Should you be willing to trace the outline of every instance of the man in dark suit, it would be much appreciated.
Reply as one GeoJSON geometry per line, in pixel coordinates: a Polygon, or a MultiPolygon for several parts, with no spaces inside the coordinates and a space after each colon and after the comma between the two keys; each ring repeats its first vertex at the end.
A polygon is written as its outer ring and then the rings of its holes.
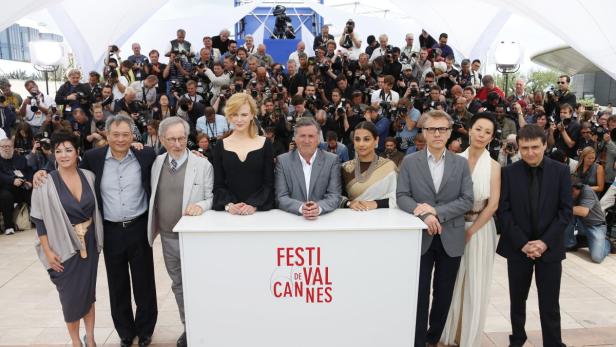
{"type": "Polygon", "coordinates": [[[436,346],[442,334],[451,302],[458,269],[465,245],[465,225],[464,214],[473,208],[473,185],[467,161],[462,157],[446,150],[445,145],[451,134],[453,119],[443,111],[432,111],[425,114],[420,121],[427,144],[427,149],[419,151],[405,157],[401,165],[397,185],[397,203],[399,208],[422,219],[429,229],[423,231],[415,335],[415,347],[436,346]],[[434,268],[435,272],[432,307],[428,317],[431,277],[434,268]],[[430,325],[428,330],[428,318],[430,325]]]}
{"type": "MultiPolygon", "coordinates": [[[[150,178],[152,165],[157,155],[150,146],[138,151],[131,150],[133,135],[132,131],[134,124],[130,117],[122,115],[108,117],[106,124],[106,129],[109,146],[102,147],[85,152],[80,167],[92,171],[95,175],[95,192],[104,222],[104,254],[108,283],[112,318],[123,347],[131,346],[135,337],[139,336],[139,346],[146,346],[150,344],[157,318],[157,306],[152,249],[149,244],[147,235],[148,213],[148,203],[151,192],[150,178]],[[131,296],[131,284],[137,312],[133,315],[131,296]]],[[[45,176],[41,172],[35,176],[45,176]]]]}
{"type": "Polygon", "coordinates": [[[517,139],[521,160],[503,168],[500,204],[498,211],[501,235],[496,252],[507,259],[510,300],[510,317],[512,325],[512,335],[510,335],[510,346],[523,346],[527,338],[524,326],[526,318],[526,302],[534,270],[538,294],[540,317],[544,347],[562,346],[560,319],[559,297],[562,269],[561,262],[565,257],[564,237],[566,228],[572,219],[572,202],[571,181],[568,167],[543,156],[546,149],[546,137],[543,129],[534,124],[525,126],[518,132],[517,139]]]}

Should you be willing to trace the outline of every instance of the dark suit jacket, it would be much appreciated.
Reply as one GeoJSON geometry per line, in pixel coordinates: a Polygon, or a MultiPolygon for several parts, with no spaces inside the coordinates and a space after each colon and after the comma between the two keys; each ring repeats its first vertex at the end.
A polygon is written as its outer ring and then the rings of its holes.
{"type": "MultiPolygon", "coordinates": [[[[93,149],[85,152],[79,167],[92,171],[95,175],[95,190],[98,203],[102,215],[104,216],[100,185],[104,169],[105,157],[109,146],[93,149]]],[[[151,195],[151,186],[150,182],[152,165],[156,158],[156,154],[152,148],[146,146],[143,150],[137,151],[130,149],[135,155],[139,163],[141,168],[142,186],[147,195],[148,201],[151,195]]]]}
{"type": "MultiPolygon", "coordinates": [[[[539,205],[540,209],[539,220],[539,237],[548,247],[547,251],[537,260],[547,262],[560,261],[565,258],[564,236],[566,228],[572,219],[572,198],[570,172],[567,166],[545,157],[544,162],[539,205]]],[[[525,244],[532,239],[531,232],[529,204],[529,179],[525,163],[522,160],[503,168],[500,201],[498,213],[501,235],[496,252],[507,259],[516,260],[527,260],[526,254],[521,251],[525,244]]]]}

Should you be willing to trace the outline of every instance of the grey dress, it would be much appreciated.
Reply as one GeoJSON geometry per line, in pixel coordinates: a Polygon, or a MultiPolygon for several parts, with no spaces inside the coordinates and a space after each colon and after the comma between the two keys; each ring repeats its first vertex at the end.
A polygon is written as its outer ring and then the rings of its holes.
{"type": "MultiPolygon", "coordinates": [[[[79,320],[87,314],[95,300],[96,281],[99,256],[94,229],[94,222],[88,228],[85,236],[87,255],[86,259],[81,258],[79,251],[73,256],[63,263],[64,272],[57,272],[51,269],[48,270],[50,278],[58,290],[65,322],[73,322],[79,320]]],[[[82,195],[79,201],[72,195],[56,170],[50,173],[54,183],[63,207],[72,225],[81,223],[90,218],[94,218],[95,212],[95,197],[83,173],[78,169],[82,185],[82,195]]],[[[39,236],[48,234],[43,220],[32,218],[39,236]]]]}

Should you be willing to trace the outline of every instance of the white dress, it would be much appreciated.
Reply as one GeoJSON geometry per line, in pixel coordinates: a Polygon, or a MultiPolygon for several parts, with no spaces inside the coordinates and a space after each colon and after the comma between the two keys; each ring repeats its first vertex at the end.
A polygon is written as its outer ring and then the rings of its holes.
{"type": "MultiPolygon", "coordinates": [[[[480,346],[488,308],[493,265],[497,242],[496,227],[492,217],[484,226],[475,233],[465,247],[465,251],[462,257],[457,277],[452,300],[444,330],[441,337],[441,342],[447,345],[458,345],[462,347],[471,347],[480,346]]],[[[487,203],[490,193],[490,185],[492,160],[487,149],[480,157],[472,173],[474,200],[473,211],[481,211],[487,203]]],[[[460,155],[468,159],[468,149],[460,155]]],[[[466,230],[474,223],[467,221],[465,226],[466,230]]]]}

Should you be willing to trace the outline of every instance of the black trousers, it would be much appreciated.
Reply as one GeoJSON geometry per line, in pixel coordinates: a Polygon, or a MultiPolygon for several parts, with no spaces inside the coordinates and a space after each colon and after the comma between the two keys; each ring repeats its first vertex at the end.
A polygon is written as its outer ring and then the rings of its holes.
{"type": "Polygon", "coordinates": [[[436,235],[426,253],[421,256],[419,282],[418,299],[416,319],[415,340],[415,347],[425,347],[426,343],[434,344],[438,343],[444,327],[452,299],[456,279],[460,263],[461,257],[452,257],[448,256],[443,247],[440,235],[436,235]],[[432,279],[432,272],[434,268],[433,293],[432,306],[428,315],[430,303],[430,283],[432,279]]]}
{"type": "Polygon", "coordinates": [[[533,261],[529,259],[524,261],[512,260],[507,260],[510,301],[510,317],[512,325],[512,335],[510,335],[510,346],[522,346],[528,338],[525,331],[526,311],[526,304],[534,270],[537,289],[543,343],[543,347],[563,347],[561,336],[561,324],[559,300],[562,266],[561,261],[546,263],[539,261],[533,261]]]}
{"type": "Polygon", "coordinates": [[[30,204],[31,199],[31,195],[32,189],[29,190],[18,187],[12,186],[4,186],[0,188],[0,213],[2,213],[4,224],[5,230],[9,228],[13,228],[15,227],[13,219],[14,203],[21,203],[25,202],[30,204]]]}
{"type": "Polygon", "coordinates": [[[104,256],[107,274],[112,319],[119,336],[123,339],[131,339],[136,336],[147,337],[153,334],[158,315],[152,250],[147,239],[147,212],[125,228],[116,223],[104,222],[104,256]],[[133,316],[131,298],[131,278],[132,280],[132,289],[136,305],[136,312],[133,316]]]}

